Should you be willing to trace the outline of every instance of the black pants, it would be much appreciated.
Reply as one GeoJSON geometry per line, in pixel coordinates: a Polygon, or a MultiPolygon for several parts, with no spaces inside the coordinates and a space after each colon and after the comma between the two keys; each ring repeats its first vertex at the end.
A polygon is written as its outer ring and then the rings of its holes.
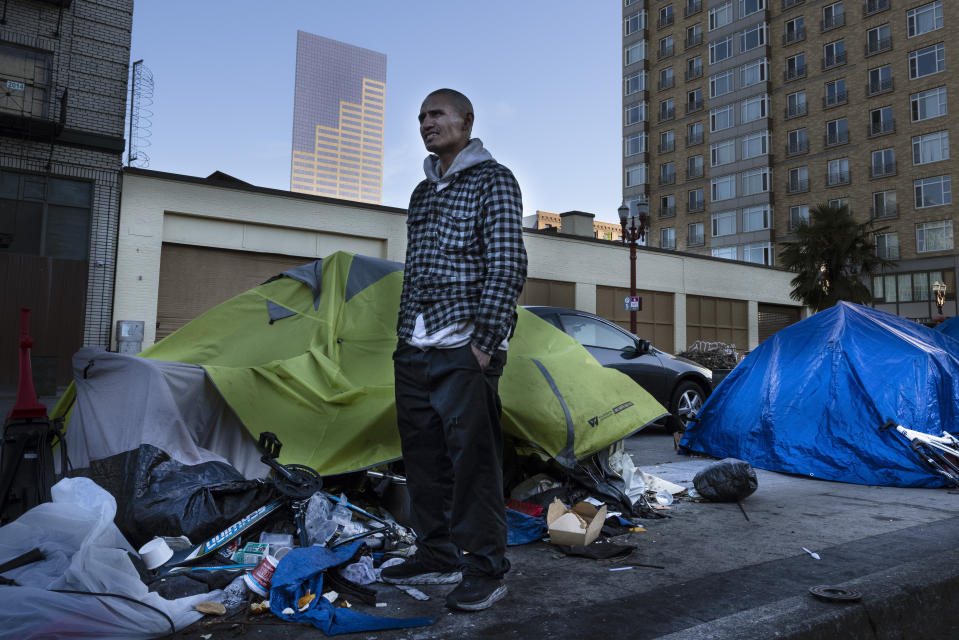
{"type": "Polygon", "coordinates": [[[507,534],[502,479],[502,434],[500,424],[501,406],[498,394],[498,382],[506,361],[505,351],[497,350],[485,371],[481,369],[469,345],[458,348],[420,350],[401,341],[394,355],[395,384],[398,424],[408,484],[412,522],[417,535],[418,559],[431,569],[448,570],[458,567],[468,572],[501,577],[510,567],[505,555],[507,534]]]}

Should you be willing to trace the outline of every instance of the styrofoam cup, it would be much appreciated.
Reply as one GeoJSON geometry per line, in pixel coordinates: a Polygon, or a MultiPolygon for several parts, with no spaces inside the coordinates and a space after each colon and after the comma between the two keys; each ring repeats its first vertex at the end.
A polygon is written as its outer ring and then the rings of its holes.
{"type": "Polygon", "coordinates": [[[147,568],[151,570],[158,568],[170,559],[174,552],[163,538],[157,537],[148,542],[139,549],[139,554],[143,560],[147,568]]]}

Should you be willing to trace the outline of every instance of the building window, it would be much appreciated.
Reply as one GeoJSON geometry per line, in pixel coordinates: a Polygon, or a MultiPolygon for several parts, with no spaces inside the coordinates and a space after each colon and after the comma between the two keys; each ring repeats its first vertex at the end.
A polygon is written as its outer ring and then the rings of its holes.
{"type": "Polygon", "coordinates": [[[625,148],[624,152],[627,157],[647,152],[648,142],[648,137],[646,133],[639,133],[625,137],[625,148]]]}
{"type": "Polygon", "coordinates": [[[939,221],[920,223],[916,224],[916,229],[917,253],[939,251],[952,250],[954,246],[953,239],[953,228],[951,219],[939,221]]]}
{"type": "Polygon", "coordinates": [[[720,212],[711,214],[712,232],[712,237],[718,237],[735,234],[736,232],[736,211],[730,211],[720,212]]]}
{"type": "Polygon", "coordinates": [[[941,72],[945,70],[945,55],[943,42],[917,50],[909,52],[909,60],[910,78],[915,79],[941,72]]]}
{"type": "Polygon", "coordinates": [[[93,189],[93,183],[46,176],[22,174],[4,170],[0,172],[0,251],[7,254],[19,254],[69,260],[86,261],[88,257],[89,234],[93,189]]]}
{"type": "Polygon", "coordinates": [[[865,55],[868,56],[882,52],[891,49],[891,39],[890,24],[885,24],[868,30],[866,44],[865,55]]]}
{"type": "Polygon", "coordinates": [[[825,83],[825,91],[823,99],[823,108],[827,109],[847,102],[847,97],[846,80],[843,78],[837,80],[825,83]]]}
{"type": "Polygon", "coordinates": [[[660,205],[659,218],[667,218],[675,216],[675,196],[671,194],[660,197],[660,205]]]}
{"type": "Polygon", "coordinates": [[[666,249],[675,249],[675,229],[671,227],[660,228],[660,247],[666,249]]]}
{"type": "Polygon", "coordinates": [[[827,163],[827,186],[832,186],[848,184],[850,181],[848,158],[841,158],[832,160],[827,163]]]}
{"type": "Polygon", "coordinates": [[[687,246],[701,246],[705,244],[704,231],[704,223],[700,222],[688,224],[688,233],[687,246]]]}
{"type": "Polygon", "coordinates": [[[624,34],[627,36],[640,30],[646,28],[646,11],[642,11],[630,15],[624,19],[624,34]]]}
{"type": "Polygon", "coordinates": [[[703,95],[701,87],[687,92],[687,99],[686,112],[691,113],[702,109],[704,105],[703,95]]]}
{"type": "Polygon", "coordinates": [[[784,73],[784,80],[787,81],[794,80],[800,78],[805,77],[806,73],[805,58],[805,53],[795,55],[786,58],[786,67],[784,73]]]}
{"type": "Polygon", "coordinates": [[[785,31],[783,40],[783,44],[786,45],[805,39],[805,35],[804,18],[800,16],[785,22],[785,31]]]}
{"type": "Polygon", "coordinates": [[[787,95],[787,100],[786,117],[791,118],[805,115],[807,111],[806,98],[806,94],[804,90],[787,95]]]}
{"type": "Polygon", "coordinates": [[[628,105],[625,110],[625,125],[631,125],[647,121],[648,117],[647,110],[647,102],[640,102],[628,105]]]}
{"type": "Polygon", "coordinates": [[[893,90],[893,82],[891,69],[891,65],[886,65],[881,67],[870,69],[868,73],[867,95],[874,95],[887,92],[893,90]]]}
{"type": "Polygon", "coordinates": [[[686,28],[685,48],[688,49],[692,47],[700,45],[703,41],[703,34],[702,23],[696,23],[686,28]]]}
{"type": "Polygon", "coordinates": [[[624,64],[628,66],[646,59],[647,55],[647,44],[645,40],[642,40],[625,48],[624,53],[624,64]]]}
{"type": "Polygon", "coordinates": [[[732,1],[728,1],[720,5],[709,10],[708,16],[709,30],[712,30],[720,28],[731,23],[733,19],[732,1]]]}
{"type": "Polygon", "coordinates": [[[825,69],[845,64],[846,60],[846,53],[844,44],[844,40],[840,40],[823,45],[824,54],[822,66],[825,69]]]}
{"type": "Polygon", "coordinates": [[[871,152],[871,177],[876,178],[889,176],[895,174],[896,170],[894,149],[888,148],[871,152]]]}
{"type": "Polygon", "coordinates": [[[686,146],[693,146],[703,142],[703,123],[700,121],[687,125],[687,129],[686,146]]]}
{"type": "Polygon", "coordinates": [[[939,206],[951,204],[951,179],[949,175],[944,175],[914,180],[915,208],[923,208],[939,206]]]}
{"type": "Polygon", "coordinates": [[[753,134],[747,135],[742,138],[742,158],[747,159],[767,154],[768,153],[769,133],[767,130],[753,134]]]}
{"type": "Polygon", "coordinates": [[[712,248],[711,253],[712,257],[733,260],[737,260],[737,250],[735,246],[730,247],[712,248]]]}
{"type": "Polygon", "coordinates": [[[702,56],[697,56],[692,58],[687,59],[686,76],[687,81],[703,76],[703,71],[702,56]]]}
{"type": "MultiPolygon", "coordinates": [[[[945,282],[952,291],[954,287],[952,271],[929,271],[927,272],[899,273],[893,275],[873,276],[873,298],[881,302],[926,302],[930,300],[931,294],[931,282],[945,282]]],[[[898,255],[898,238],[896,238],[896,250],[898,255]]],[[[877,238],[877,254],[879,248],[877,238]]]]}
{"type": "Polygon", "coordinates": [[[736,197],[736,175],[728,175],[711,179],[711,200],[715,202],[736,197]]]}
{"type": "Polygon", "coordinates": [[[675,50],[674,45],[674,37],[670,35],[660,39],[658,57],[660,59],[672,56],[675,50]]]}
{"type": "Polygon", "coordinates": [[[864,17],[867,17],[873,14],[889,9],[889,0],[865,0],[864,13],[864,17]]]}
{"type": "Polygon", "coordinates": [[[643,71],[629,75],[625,79],[625,95],[631,95],[647,89],[647,72],[643,71]]]}
{"type": "Polygon", "coordinates": [[[711,76],[709,81],[710,91],[710,97],[713,98],[730,93],[735,89],[734,84],[734,72],[731,70],[711,76]]]}
{"type": "Polygon", "coordinates": [[[741,87],[744,88],[766,81],[768,77],[767,72],[768,61],[764,58],[747,64],[741,67],[740,73],[741,87]]]}
{"type": "Polygon", "coordinates": [[[842,197],[844,198],[835,198],[828,200],[828,206],[831,208],[840,208],[845,207],[849,208],[848,198],[842,197]]]}
{"type": "Polygon", "coordinates": [[[841,118],[827,122],[826,133],[826,146],[832,146],[849,142],[848,127],[847,118],[841,118]]]}
{"type": "Polygon", "coordinates": [[[739,0],[739,15],[741,18],[751,14],[766,9],[766,0],[739,0]]]}
{"type": "Polygon", "coordinates": [[[839,1],[828,5],[823,8],[822,30],[824,31],[842,26],[845,22],[844,17],[844,13],[843,2],[839,1]]]}
{"type": "Polygon", "coordinates": [[[735,153],[735,140],[732,139],[711,144],[711,166],[714,167],[734,162],[736,160],[735,153]]]}
{"type": "Polygon", "coordinates": [[[887,106],[877,109],[871,110],[869,114],[869,136],[875,136],[890,133],[895,130],[892,107],[887,106]]]}
{"type": "Polygon", "coordinates": [[[872,217],[877,219],[884,218],[896,217],[898,212],[897,204],[896,189],[872,193],[872,209],[871,213],[872,217]]]}
{"type": "Polygon", "coordinates": [[[668,98],[660,102],[659,109],[659,122],[675,119],[675,100],[672,98],[668,98]]]}
{"type": "Polygon", "coordinates": [[[734,109],[734,105],[729,105],[711,110],[710,115],[711,132],[715,132],[730,128],[735,125],[734,109]]]}
{"type": "Polygon", "coordinates": [[[745,232],[765,230],[771,228],[771,211],[769,205],[763,205],[750,207],[743,209],[743,231],[745,232]]]}
{"type": "Polygon", "coordinates": [[[739,34],[740,38],[740,53],[749,51],[758,47],[763,46],[767,43],[767,26],[764,21],[763,23],[758,23],[746,29],[739,34]]]}
{"type": "Polygon", "coordinates": [[[687,204],[688,212],[696,212],[704,210],[704,194],[702,188],[688,190],[687,197],[687,204]]]}
{"type": "Polygon", "coordinates": [[[742,195],[745,196],[753,195],[769,191],[771,180],[771,169],[767,168],[763,168],[754,170],[743,172],[742,177],[742,195]]]}
{"type": "Polygon", "coordinates": [[[787,155],[793,155],[808,152],[808,141],[806,128],[795,129],[787,132],[787,155]]]}
{"type": "Polygon", "coordinates": [[[794,231],[804,224],[809,225],[809,205],[797,205],[790,207],[789,226],[789,231],[794,231]]]}
{"type": "Polygon", "coordinates": [[[732,35],[725,38],[714,42],[710,42],[709,47],[709,60],[710,64],[714,64],[730,57],[733,55],[733,44],[732,35]]]}
{"type": "Polygon", "coordinates": [[[924,135],[912,137],[913,161],[914,165],[931,163],[949,159],[949,146],[948,131],[945,130],[924,135]]]}
{"type": "Polygon", "coordinates": [[[625,186],[629,187],[633,186],[644,185],[648,183],[648,168],[647,164],[643,163],[626,167],[625,174],[625,186]]]}
{"type": "Polygon", "coordinates": [[[672,67],[667,67],[659,71],[659,80],[658,89],[662,90],[674,87],[674,71],[672,67]]]}
{"type": "Polygon", "coordinates": [[[704,173],[704,159],[702,155],[695,155],[687,158],[687,180],[695,179],[703,177],[704,173]]]}
{"type": "Polygon", "coordinates": [[[943,11],[942,2],[938,0],[907,11],[907,25],[908,37],[912,37],[924,34],[939,29],[943,28],[943,11]]]}
{"type": "Polygon", "coordinates": [[[808,167],[807,166],[789,168],[788,177],[787,189],[789,193],[799,193],[809,191],[808,167]]]}
{"type": "Polygon", "coordinates": [[[659,138],[659,145],[658,149],[659,153],[667,153],[672,152],[675,148],[675,137],[674,130],[670,129],[660,133],[659,138]]]}
{"type": "Polygon", "coordinates": [[[875,245],[876,255],[881,258],[892,260],[899,260],[899,252],[898,233],[891,233],[875,234],[875,245]]]}
{"type": "Polygon", "coordinates": [[[773,265],[773,248],[771,243],[767,242],[763,243],[754,243],[745,245],[744,250],[744,260],[751,263],[769,265],[773,265]]]}
{"type": "Polygon", "coordinates": [[[768,113],[767,106],[767,96],[765,95],[758,96],[744,100],[741,104],[741,119],[743,124],[767,117],[768,113]]]}
{"type": "Polygon", "coordinates": [[[658,28],[663,28],[672,25],[675,17],[674,15],[673,6],[670,4],[659,9],[659,13],[658,28]]]}
{"type": "Polygon", "coordinates": [[[659,185],[670,185],[675,183],[676,176],[675,175],[675,166],[674,162],[667,162],[660,165],[659,185]]]}
{"type": "Polygon", "coordinates": [[[910,95],[911,112],[912,121],[920,121],[942,116],[947,114],[946,86],[932,89],[910,95]]]}

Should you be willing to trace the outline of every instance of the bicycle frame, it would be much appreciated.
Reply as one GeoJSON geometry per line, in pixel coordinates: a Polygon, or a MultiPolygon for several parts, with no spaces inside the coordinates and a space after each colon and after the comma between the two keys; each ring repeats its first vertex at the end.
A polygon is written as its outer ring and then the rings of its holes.
{"type": "Polygon", "coordinates": [[[880,427],[880,430],[894,429],[898,436],[907,442],[909,447],[920,457],[921,462],[931,470],[944,478],[959,489],[959,439],[944,430],[941,436],[936,436],[907,428],[888,418],[886,423],[880,427]]]}

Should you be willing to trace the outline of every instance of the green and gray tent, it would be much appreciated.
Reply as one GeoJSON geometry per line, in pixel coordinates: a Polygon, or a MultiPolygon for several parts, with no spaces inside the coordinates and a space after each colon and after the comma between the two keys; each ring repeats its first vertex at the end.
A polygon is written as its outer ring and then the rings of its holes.
{"type": "MultiPolygon", "coordinates": [[[[283,444],[280,462],[306,464],[327,475],[360,470],[402,457],[395,417],[392,357],[403,272],[401,263],[342,252],[288,271],[213,308],[136,357],[83,348],[74,358],[75,383],[56,407],[55,415],[73,406],[66,440],[75,467],[151,442],[185,464],[223,458],[252,478],[266,468],[257,468],[255,438],[262,432],[274,432],[283,444]]],[[[553,326],[521,308],[500,388],[504,430],[568,466],[661,418],[667,411],[625,374],[601,366],[581,345],[553,326]]]]}

